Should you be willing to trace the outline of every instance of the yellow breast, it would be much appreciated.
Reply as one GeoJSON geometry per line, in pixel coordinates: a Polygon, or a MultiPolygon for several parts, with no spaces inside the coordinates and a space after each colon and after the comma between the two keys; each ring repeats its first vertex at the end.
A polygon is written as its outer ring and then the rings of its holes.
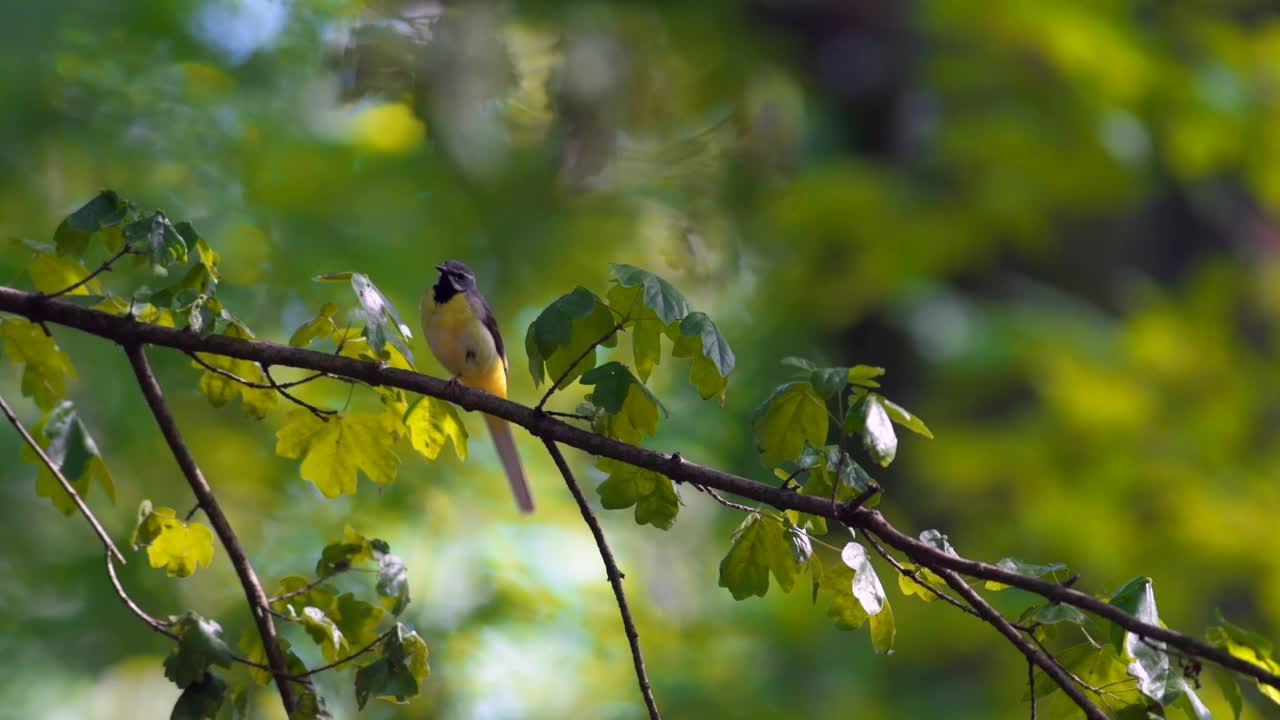
{"type": "Polygon", "coordinates": [[[459,377],[463,383],[505,397],[506,393],[506,377],[504,360],[498,354],[493,338],[479,316],[477,305],[469,302],[465,294],[459,293],[444,303],[437,304],[429,291],[424,296],[420,304],[421,324],[424,336],[432,352],[448,372],[459,377]]]}

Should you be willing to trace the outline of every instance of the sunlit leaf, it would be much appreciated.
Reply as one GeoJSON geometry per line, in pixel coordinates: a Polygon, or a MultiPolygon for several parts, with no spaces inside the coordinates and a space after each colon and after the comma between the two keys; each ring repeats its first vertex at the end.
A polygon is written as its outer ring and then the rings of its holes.
{"type": "Polygon", "coordinates": [[[185,522],[179,519],[174,509],[165,507],[153,508],[149,500],[144,500],[140,505],[137,524],[132,535],[131,543],[135,548],[146,547],[149,564],[154,568],[165,568],[167,576],[186,577],[202,566],[207,568],[211,563],[214,551],[213,534],[209,528],[197,521],[185,522]]]}
{"type": "Polygon", "coordinates": [[[353,565],[374,560],[376,552],[373,543],[382,541],[368,538],[358,533],[351,526],[346,526],[343,540],[325,545],[315,571],[317,575],[328,575],[348,569],[353,565]]]}
{"type": "Polygon", "coordinates": [[[424,395],[410,408],[404,419],[412,447],[428,460],[436,460],[447,442],[451,442],[455,453],[460,460],[466,460],[468,453],[467,443],[468,433],[455,407],[450,403],[441,399],[424,395]]]}
{"type": "Polygon", "coordinates": [[[290,338],[289,345],[296,347],[306,347],[314,338],[332,338],[338,329],[333,319],[337,309],[333,303],[325,303],[316,317],[296,329],[290,338]]]}
{"type": "Polygon", "coordinates": [[[634,517],[637,524],[648,524],[660,529],[671,529],[679,510],[679,500],[671,480],[661,474],[608,458],[601,457],[596,460],[596,467],[609,476],[597,488],[604,509],[623,509],[635,505],[634,517]]]}
{"type": "Polygon", "coordinates": [[[948,536],[935,529],[928,529],[920,533],[919,538],[921,541],[941,551],[953,556],[958,555],[954,548],[949,541],[948,536]]]}
{"type": "Polygon", "coordinates": [[[878,388],[880,384],[873,379],[879,377],[885,374],[885,368],[863,365],[857,365],[848,369],[847,378],[847,382],[851,384],[869,388],[878,388]]]}
{"type": "MultiPolygon", "coordinates": [[[[1166,650],[1163,642],[1148,640],[1120,628],[1123,638],[1123,648],[1125,656],[1132,659],[1128,666],[1128,673],[1138,681],[1138,689],[1145,695],[1163,706],[1168,706],[1185,696],[1197,720],[1210,720],[1211,715],[1187,682],[1178,665],[1166,650]]],[[[1133,580],[1111,597],[1111,603],[1149,624],[1160,625],[1150,578],[1140,577],[1133,580]]]]}
{"type": "Polygon", "coordinates": [[[393,448],[398,435],[388,429],[387,421],[380,416],[364,413],[344,413],[330,417],[326,423],[303,407],[290,413],[288,422],[277,433],[276,453],[285,458],[302,459],[300,470],[302,477],[314,483],[327,498],[344,494],[356,494],[358,472],[375,483],[385,484],[395,480],[400,461],[393,448]]]}
{"type": "MultiPolygon", "coordinates": [[[[220,407],[237,397],[241,397],[243,413],[251,417],[262,419],[279,401],[278,394],[274,389],[250,386],[234,378],[260,385],[268,384],[266,374],[257,362],[217,354],[199,353],[198,357],[206,364],[229,373],[232,377],[215,372],[194,361],[193,366],[204,370],[200,378],[198,387],[214,407],[220,407]]],[[[247,340],[255,339],[254,334],[239,322],[229,322],[222,335],[247,340]]]]}
{"type": "MultiPolygon", "coordinates": [[[[1207,630],[1206,639],[1211,645],[1226,651],[1235,657],[1260,667],[1273,674],[1280,674],[1280,662],[1273,657],[1273,644],[1268,639],[1230,623],[1219,613],[1218,622],[1207,630]]],[[[1257,687],[1260,693],[1276,704],[1280,704],[1280,690],[1264,683],[1258,682],[1257,687]]]]}
{"type": "Polygon", "coordinates": [[[591,395],[591,402],[609,415],[607,425],[609,436],[631,443],[637,443],[656,434],[659,420],[659,410],[666,416],[666,409],[650,391],[623,364],[613,361],[590,370],[581,375],[580,382],[585,385],[594,386],[591,395]]]}
{"type": "MultiPolygon", "coordinates": [[[[62,291],[78,283],[88,277],[90,273],[82,261],[74,257],[48,253],[35,253],[28,267],[28,272],[37,291],[44,293],[53,293],[62,291]]],[[[102,288],[96,277],[68,292],[67,296],[97,295],[102,293],[102,288]]]]}
{"type": "Polygon", "coordinates": [[[874,569],[870,563],[865,547],[855,542],[848,542],[841,551],[841,561],[855,573],[851,586],[853,595],[857,598],[869,616],[874,616],[884,607],[887,599],[882,585],[874,569]]]}
{"type": "Polygon", "coordinates": [[[165,676],[181,688],[185,688],[203,679],[210,665],[229,667],[231,662],[231,651],[222,637],[222,627],[216,622],[190,611],[171,619],[170,631],[178,636],[177,644],[164,660],[165,676]]]}
{"type": "Polygon", "coordinates": [[[385,353],[385,347],[388,342],[412,365],[413,355],[408,346],[412,339],[412,334],[408,325],[404,322],[392,303],[364,273],[350,273],[351,284],[366,320],[365,335],[373,352],[380,357],[385,353]]]}
{"type": "Polygon", "coordinates": [[[321,649],[322,655],[326,662],[333,662],[348,654],[350,647],[347,639],[332,618],[327,615],[324,609],[308,605],[303,607],[300,612],[295,618],[303,627],[308,635],[321,649]]]}
{"type": "Polygon", "coordinates": [[[948,587],[943,579],[928,568],[917,566],[912,563],[904,562],[903,566],[909,573],[913,573],[914,577],[903,573],[899,573],[898,581],[900,590],[906,595],[914,595],[926,602],[931,602],[937,599],[940,594],[946,591],[948,587]]]}
{"type": "MultiPolygon", "coordinates": [[[[689,303],[683,294],[664,279],[648,271],[630,265],[613,263],[610,266],[617,284],[623,288],[640,287],[639,300],[644,306],[653,311],[662,322],[668,325],[684,318],[690,312],[689,303]]],[[[614,307],[620,312],[628,313],[629,307],[614,307]]]]}
{"type": "Polygon", "coordinates": [[[904,427],[927,438],[932,439],[933,434],[921,419],[900,406],[877,394],[871,395],[882,404],[885,411],[891,420],[904,427]]]}
{"type": "MultiPolygon", "coordinates": [[[[595,367],[597,359],[597,349],[588,350],[614,327],[615,321],[612,313],[596,296],[584,287],[580,286],[553,301],[530,325],[526,335],[525,344],[530,370],[536,385],[540,385],[548,375],[552,380],[565,376],[558,386],[562,390],[588,369],[595,367]]],[[[602,343],[606,347],[615,347],[617,339],[615,334],[602,343]]]]}
{"type": "Polygon", "coordinates": [[[384,607],[394,615],[400,615],[410,602],[407,568],[400,557],[389,552],[384,543],[377,543],[375,547],[375,554],[379,563],[376,590],[384,607]]]}
{"type": "Polygon", "coordinates": [[[822,400],[813,390],[812,385],[806,382],[791,382],[778,387],[755,411],[752,424],[763,463],[770,468],[800,456],[807,442],[812,447],[822,447],[825,443],[829,425],[827,411],[822,400]]]}
{"type": "Polygon", "coordinates": [[[713,322],[703,312],[691,312],[680,322],[680,334],[672,349],[672,356],[679,358],[693,358],[690,379],[702,398],[707,399],[723,394],[730,374],[736,365],[736,358],[727,341],[713,322]]]}
{"type": "Polygon", "coordinates": [[[896,455],[897,439],[889,417],[877,396],[871,395],[861,404],[863,409],[863,422],[862,435],[864,445],[869,455],[883,467],[887,467],[893,460],[896,455]]]}
{"type": "Polygon", "coordinates": [[[1084,624],[1088,618],[1079,610],[1072,606],[1059,603],[1052,603],[1039,608],[1032,614],[1031,619],[1036,623],[1043,625],[1050,625],[1064,622],[1078,624],[1084,624]]]}
{"type": "Polygon", "coordinates": [[[353,647],[362,647],[373,641],[378,635],[377,627],[386,613],[383,607],[361,600],[350,593],[345,593],[339,596],[329,615],[353,647]]]}
{"type": "Polygon", "coordinates": [[[879,654],[892,654],[896,631],[896,624],[890,603],[886,599],[881,610],[870,617],[870,632],[873,649],[879,654]]]}
{"type": "Polygon", "coordinates": [[[792,553],[791,544],[785,536],[783,524],[753,512],[743,522],[734,533],[732,546],[720,563],[719,585],[729,590],[737,601],[752,596],[764,596],[768,590],[770,572],[784,592],[790,592],[801,568],[792,553]]]}
{"type": "Polygon", "coordinates": [[[870,618],[861,602],[851,591],[855,578],[854,571],[847,565],[842,562],[825,568],[820,582],[822,590],[830,592],[832,596],[826,615],[839,630],[852,630],[860,627],[870,618]]]}

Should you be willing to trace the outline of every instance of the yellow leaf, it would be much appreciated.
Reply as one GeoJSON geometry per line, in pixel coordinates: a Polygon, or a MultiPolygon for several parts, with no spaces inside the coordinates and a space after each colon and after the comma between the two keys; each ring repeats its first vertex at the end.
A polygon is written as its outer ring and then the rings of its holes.
{"type": "Polygon", "coordinates": [[[392,102],[371,106],[359,112],[352,120],[350,131],[350,140],[354,145],[368,151],[393,154],[405,153],[414,149],[422,143],[425,137],[425,126],[414,114],[411,108],[405,104],[392,102]]]}
{"type": "Polygon", "coordinates": [[[429,460],[435,460],[443,449],[446,441],[452,441],[455,453],[460,460],[466,460],[468,452],[467,447],[468,433],[454,406],[449,402],[429,396],[423,396],[410,410],[404,419],[413,448],[429,460]]]}
{"type": "Polygon", "coordinates": [[[22,394],[30,398],[43,410],[51,410],[66,394],[66,379],[74,379],[76,375],[69,357],[41,327],[24,319],[13,317],[0,321],[0,340],[4,341],[5,352],[14,363],[22,363],[24,367],[21,385],[22,394]]]}
{"type": "Polygon", "coordinates": [[[213,552],[213,535],[209,528],[198,522],[185,523],[177,518],[176,513],[172,508],[151,508],[149,501],[144,501],[140,511],[140,519],[132,538],[135,547],[146,546],[149,564],[154,568],[165,568],[167,576],[188,577],[200,566],[208,567],[211,563],[213,552]]]}
{"type": "MultiPolygon", "coordinates": [[[[58,292],[79,282],[90,274],[81,261],[69,256],[62,256],[51,253],[40,252],[35,254],[29,266],[28,271],[37,290],[44,293],[58,292]]],[[[101,294],[101,287],[96,278],[67,293],[71,295],[101,294]]]]}
{"type": "Polygon", "coordinates": [[[327,498],[343,494],[355,494],[358,485],[357,472],[361,472],[371,481],[383,484],[394,481],[400,460],[392,449],[398,435],[387,432],[385,420],[379,415],[352,413],[333,416],[326,422],[316,417],[304,408],[291,412],[289,422],[277,432],[277,454],[289,458],[302,458],[301,476],[315,484],[327,498]]]}

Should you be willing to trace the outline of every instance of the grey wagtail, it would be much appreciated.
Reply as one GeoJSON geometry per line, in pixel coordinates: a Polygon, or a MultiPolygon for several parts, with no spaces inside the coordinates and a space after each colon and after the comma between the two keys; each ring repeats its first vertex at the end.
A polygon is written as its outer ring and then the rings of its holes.
{"type": "MultiPolygon", "coordinates": [[[[497,321],[487,301],[477,288],[475,273],[462,262],[450,260],[436,267],[440,274],[437,282],[424,295],[420,304],[421,327],[432,353],[453,376],[453,380],[503,398],[507,397],[508,363],[497,321]]],[[[529,513],[534,510],[533,498],[507,421],[486,414],[485,418],[507,476],[517,505],[522,512],[529,513]]]]}

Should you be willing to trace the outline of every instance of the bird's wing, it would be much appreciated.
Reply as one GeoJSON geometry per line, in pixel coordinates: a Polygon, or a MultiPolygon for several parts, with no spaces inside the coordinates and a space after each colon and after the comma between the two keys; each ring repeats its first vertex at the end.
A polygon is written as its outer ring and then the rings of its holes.
{"type": "Polygon", "coordinates": [[[507,356],[505,352],[504,344],[495,315],[484,296],[477,291],[469,295],[475,301],[481,321],[492,337],[497,353],[502,359],[505,371],[509,371],[507,356]]]}

